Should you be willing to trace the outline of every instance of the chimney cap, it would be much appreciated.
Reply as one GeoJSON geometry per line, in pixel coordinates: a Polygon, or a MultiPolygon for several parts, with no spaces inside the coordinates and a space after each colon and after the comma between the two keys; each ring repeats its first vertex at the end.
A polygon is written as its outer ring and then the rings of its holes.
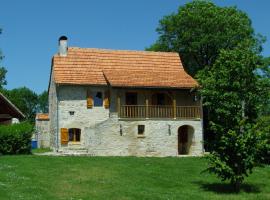
{"type": "Polygon", "coordinates": [[[63,35],[63,37],[62,35],[59,39],[59,41],[64,40],[68,40],[68,38],[67,37],[63,35]]]}

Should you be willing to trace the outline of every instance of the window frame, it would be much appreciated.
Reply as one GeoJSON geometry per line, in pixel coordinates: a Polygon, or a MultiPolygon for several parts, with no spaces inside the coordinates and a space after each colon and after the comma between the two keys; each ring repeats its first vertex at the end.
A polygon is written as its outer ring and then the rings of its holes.
{"type": "Polygon", "coordinates": [[[145,125],[143,124],[139,124],[137,127],[137,136],[140,137],[145,137],[145,125]]]}

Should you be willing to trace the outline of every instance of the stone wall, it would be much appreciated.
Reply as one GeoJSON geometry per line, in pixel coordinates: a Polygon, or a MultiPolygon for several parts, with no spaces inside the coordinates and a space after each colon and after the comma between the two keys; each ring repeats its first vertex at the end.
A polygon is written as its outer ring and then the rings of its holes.
{"type": "Polygon", "coordinates": [[[59,131],[58,124],[58,100],[57,89],[56,85],[54,81],[54,77],[53,70],[52,70],[49,88],[49,116],[50,122],[49,122],[50,140],[50,147],[55,150],[58,148],[57,143],[58,139],[59,141],[58,134],[58,129],[59,131]]]}
{"type": "MultiPolygon", "coordinates": [[[[58,126],[56,121],[51,122],[51,130],[59,130],[53,140],[58,143],[59,151],[69,148],[73,148],[78,147],[87,149],[88,153],[93,155],[124,156],[130,155],[137,156],[178,156],[178,128],[183,125],[188,125],[194,128],[194,132],[192,136],[190,154],[195,155],[201,154],[203,150],[202,145],[202,131],[201,120],[154,120],[150,119],[146,120],[119,120],[116,111],[116,103],[117,95],[121,95],[121,103],[125,102],[124,90],[109,89],[111,94],[110,109],[105,109],[104,106],[100,107],[95,107],[88,109],[86,99],[87,89],[91,88],[91,92],[99,91],[103,93],[109,88],[105,87],[69,86],[57,86],[57,99],[52,97],[50,98],[50,112],[54,112],[51,116],[56,116],[56,109],[53,111],[52,108],[58,108],[58,126]],[[70,143],[65,146],[61,146],[60,128],[81,128],[81,142],[75,145],[70,143]],[[145,130],[144,135],[138,135],[138,125],[145,125],[145,130]],[[57,106],[55,105],[57,101],[57,106]]],[[[179,99],[177,105],[195,105],[198,103],[193,101],[193,96],[182,94],[180,91],[177,97],[179,99]]],[[[138,102],[142,105],[145,101],[145,96],[142,94],[138,94],[138,102]]],[[[52,90],[50,95],[54,95],[52,90]]]]}
{"type": "Polygon", "coordinates": [[[105,156],[178,156],[178,128],[184,125],[189,125],[194,129],[194,133],[189,135],[192,136],[191,140],[190,155],[199,155],[203,154],[201,121],[189,121],[167,120],[140,120],[142,121],[119,120],[116,118],[111,118],[106,121],[85,129],[86,139],[87,137],[86,147],[88,148],[88,152],[92,155],[105,156]],[[145,125],[145,131],[143,135],[138,135],[138,125],[145,125]]]}
{"type": "MultiPolygon", "coordinates": [[[[59,97],[58,108],[59,128],[81,128],[81,145],[85,147],[85,140],[86,142],[85,133],[85,128],[92,126],[103,121],[106,121],[109,117],[109,109],[105,109],[103,106],[99,107],[87,108],[86,96],[88,87],[64,86],[60,86],[58,95],[59,97]]],[[[102,92],[104,97],[105,87],[91,87],[91,93],[94,93],[98,91],[102,92]]],[[[61,141],[59,139],[59,146],[61,145],[61,141]]],[[[60,139],[60,132],[59,137],[60,139]]]]}
{"type": "Polygon", "coordinates": [[[42,120],[36,119],[35,127],[36,131],[36,138],[38,142],[38,147],[41,148],[46,148],[50,147],[50,127],[49,120],[42,120]]]}

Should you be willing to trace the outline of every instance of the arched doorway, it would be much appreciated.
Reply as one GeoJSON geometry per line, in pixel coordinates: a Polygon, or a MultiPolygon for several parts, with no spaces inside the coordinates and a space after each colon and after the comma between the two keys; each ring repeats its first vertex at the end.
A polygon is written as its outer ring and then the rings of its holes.
{"type": "Polygon", "coordinates": [[[190,152],[190,148],[192,143],[194,132],[194,128],[188,125],[184,125],[178,128],[178,154],[181,155],[188,155],[190,152]]]}

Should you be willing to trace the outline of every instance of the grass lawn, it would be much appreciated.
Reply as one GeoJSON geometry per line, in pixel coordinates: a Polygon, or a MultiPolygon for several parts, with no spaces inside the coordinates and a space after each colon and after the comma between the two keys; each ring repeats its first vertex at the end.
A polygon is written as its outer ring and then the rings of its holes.
{"type": "Polygon", "coordinates": [[[29,200],[36,199],[52,200],[59,199],[74,200],[83,199],[115,199],[119,200],[138,199],[201,199],[199,200],[208,199],[270,199],[270,166],[255,169],[253,174],[247,179],[239,194],[235,194],[227,184],[221,182],[212,175],[205,173],[200,173],[206,166],[205,160],[201,158],[147,158],[125,157],[60,157],[38,156],[33,155],[29,156],[0,156],[0,199],[5,199],[18,200],[22,199],[29,200]]]}
{"type": "Polygon", "coordinates": [[[53,151],[49,148],[38,148],[36,149],[32,149],[32,153],[34,154],[35,153],[44,153],[53,151]]]}

